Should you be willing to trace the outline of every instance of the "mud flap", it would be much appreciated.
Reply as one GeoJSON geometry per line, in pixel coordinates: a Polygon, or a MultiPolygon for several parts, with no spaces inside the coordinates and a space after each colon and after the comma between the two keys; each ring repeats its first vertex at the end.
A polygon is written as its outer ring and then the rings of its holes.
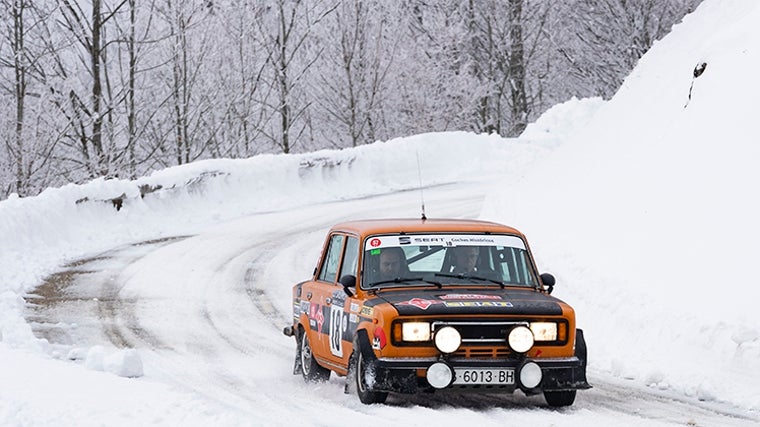
{"type": "Polygon", "coordinates": [[[587,382],[586,372],[587,362],[587,348],[584,336],[582,329],[576,329],[576,336],[575,355],[581,362],[581,366],[576,371],[575,375],[575,380],[581,384],[585,384],[588,388],[592,387],[587,382]]]}
{"type": "Polygon", "coordinates": [[[376,359],[374,352],[372,350],[371,344],[366,330],[362,329],[357,332],[354,338],[353,345],[353,350],[349,360],[348,372],[346,378],[344,389],[344,394],[350,394],[356,391],[355,389],[356,379],[355,377],[356,373],[356,368],[355,353],[356,349],[361,349],[364,361],[371,361],[376,359]]]}
{"type": "Polygon", "coordinates": [[[301,347],[300,343],[301,335],[304,333],[300,327],[295,331],[294,335],[296,343],[296,348],[294,364],[293,373],[295,375],[301,375],[302,373],[301,351],[301,347]]]}

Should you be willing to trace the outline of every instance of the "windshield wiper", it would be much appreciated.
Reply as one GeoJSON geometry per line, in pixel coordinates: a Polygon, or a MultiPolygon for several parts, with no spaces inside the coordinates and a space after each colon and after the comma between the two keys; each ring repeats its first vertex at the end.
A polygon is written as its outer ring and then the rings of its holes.
{"type": "Polygon", "coordinates": [[[391,279],[374,282],[368,285],[369,288],[375,288],[380,285],[388,284],[393,283],[401,286],[386,286],[386,288],[408,286],[412,282],[424,282],[425,285],[431,284],[437,286],[438,288],[442,288],[442,284],[439,282],[426,279],[422,277],[403,278],[398,277],[391,279]]]}
{"type": "Polygon", "coordinates": [[[445,273],[435,273],[435,276],[440,277],[444,277],[455,278],[465,280],[476,280],[489,282],[494,284],[498,284],[503,289],[506,287],[503,281],[464,273],[455,274],[445,273]]]}

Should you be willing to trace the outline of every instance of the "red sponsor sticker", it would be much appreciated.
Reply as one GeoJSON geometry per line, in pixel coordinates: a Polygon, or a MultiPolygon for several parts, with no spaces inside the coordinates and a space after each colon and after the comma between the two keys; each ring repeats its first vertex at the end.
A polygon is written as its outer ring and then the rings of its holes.
{"type": "Polygon", "coordinates": [[[318,331],[322,331],[322,326],[324,322],[324,315],[322,311],[322,306],[315,304],[311,304],[311,310],[310,317],[316,321],[318,327],[318,331]]]}
{"type": "Polygon", "coordinates": [[[374,238],[370,241],[370,245],[373,247],[377,247],[381,245],[381,240],[378,238],[374,238]]]}
{"type": "Polygon", "coordinates": [[[398,305],[409,305],[417,307],[423,310],[425,310],[429,307],[434,304],[440,304],[440,301],[432,301],[424,299],[418,298],[414,298],[408,301],[398,303],[398,305]]]}

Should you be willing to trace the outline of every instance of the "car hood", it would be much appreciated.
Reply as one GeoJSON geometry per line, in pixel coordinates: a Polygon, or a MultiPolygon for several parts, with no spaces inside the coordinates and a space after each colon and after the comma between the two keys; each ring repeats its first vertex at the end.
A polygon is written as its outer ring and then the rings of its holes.
{"type": "Polygon", "coordinates": [[[530,289],[512,289],[486,289],[449,289],[389,291],[378,294],[376,298],[367,301],[364,305],[373,306],[385,303],[389,303],[398,311],[399,315],[481,314],[528,315],[562,315],[562,309],[559,300],[546,294],[530,289]]]}

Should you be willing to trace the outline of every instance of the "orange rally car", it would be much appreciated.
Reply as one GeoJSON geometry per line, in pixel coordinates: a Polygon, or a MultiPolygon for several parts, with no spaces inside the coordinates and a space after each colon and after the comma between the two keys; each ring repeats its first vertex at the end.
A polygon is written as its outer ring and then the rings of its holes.
{"type": "Polygon", "coordinates": [[[284,333],[297,341],[294,374],[301,374],[306,381],[325,381],[332,371],[347,378],[346,392],[354,389],[363,403],[383,403],[390,393],[412,393],[438,391],[513,392],[518,389],[529,395],[542,393],[549,406],[568,406],[574,402],[577,390],[591,388],[586,379],[586,346],[582,331],[576,328],[574,310],[566,303],[549,295],[554,287],[554,277],[549,274],[539,275],[525,237],[514,228],[490,222],[471,220],[417,219],[355,221],[336,225],[329,231],[313,278],[293,286],[293,324],[285,327],[284,333]]]}

